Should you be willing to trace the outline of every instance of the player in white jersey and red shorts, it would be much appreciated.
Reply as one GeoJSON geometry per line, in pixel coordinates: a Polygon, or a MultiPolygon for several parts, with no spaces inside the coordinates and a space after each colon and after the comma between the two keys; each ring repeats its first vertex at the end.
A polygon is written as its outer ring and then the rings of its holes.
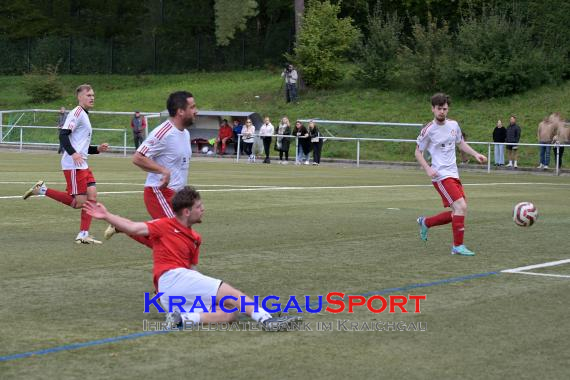
{"type": "MultiPolygon", "coordinates": [[[[133,163],[148,173],[145,184],[144,193],[144,201],[148,212],[152,219],[174,216],[171,205],[171,200],[175,193],[181,189],[187,184],[191,153],[190,136],[188,129],[193,123],[198,111],[192,94],[186,91],[179,91],[169,95],[167,106],[170,118],[154,129],[136,151],[133,157],[133,163]]],[[[152,242],[145,237],[130,236],[134,239],[152,248],[152,242]]],[[[105,233],[105,238],[109,238],[117,231],[113,226],[109,226],[105,233]]]]}
{"type": "Polygon", "coordinates": [[[420,239],[427,241],[428,229],[432,227],[452,223],[453,245],[451,253],[466,256],[473,256],[476,254],[463,245],[464,235],[465,216],[467,211],[467,204],[465,194],[459,176],[456,160],[455,147],[458,146],[460,150],[474,157],[478,162],[483,163],[488,160],[485,156],[477,152],[466,143],[462,137],[461,129],[456,121],[447,118],[450,104],[450,99],[448,95],[441,93],[437,93],[431,97],[432,111],[435,119],[425,126],[418,137],[415,157],[431,179],[434,186],[442,198],[444,207],[450,207],[452,210],[428,217],[421,216],[416,220],[420,226],[420,239]],[[431,166],[424,157],[425,149],[431,154],[431,166]]]}
{"type": "MultiPolygon", "coordinates": [[[[44,195],[71,207],[80,209],[87,200],[95,201],[97,196],[96,183],[94,176],[88,166],[87,162],[89,154],[97,154],[108,150],[108,144],[104,143],[98,146],[91,146],[92,127],[89,119],[88,110],[94,107],[95,94],[91,86],[87,84],[82,84],[75,90],[79,105],[70,111],[60,132],[60,142],[63,152],[61,163],[67,185],[66,192],[59,191],[46,187],[44,181],[39,181],[24,194],[23,198],[27,199],[32,195],[44,195]]],[[[88,235],[92,217],[82,210],[81,215],[80,231],[75,240],[78,244],[85,244],[102,243],[88,235]]]]}

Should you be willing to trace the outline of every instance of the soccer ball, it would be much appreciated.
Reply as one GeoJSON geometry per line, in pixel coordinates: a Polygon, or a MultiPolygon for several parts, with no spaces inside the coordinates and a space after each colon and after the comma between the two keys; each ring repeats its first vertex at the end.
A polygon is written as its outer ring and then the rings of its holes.
{"type": "Polygon", "coordinates": [[[203,154],[207,154],[209,152],[209,148],[207,147],[203,147],[201,151],[202,151],[203,154]]]}
{"type": "Polygon", "coordinates": [[[525,227],[531,227],[538,218],[538,211],[534,204],[530,202],[521,202],[516,204],[513,211],[513,220],[518,226],[525,227]]]}

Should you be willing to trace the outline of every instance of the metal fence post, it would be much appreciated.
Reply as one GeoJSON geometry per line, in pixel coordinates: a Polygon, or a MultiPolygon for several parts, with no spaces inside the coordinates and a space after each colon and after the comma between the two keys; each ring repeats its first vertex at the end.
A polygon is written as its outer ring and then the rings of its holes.
{"type": "Polygon", "coordinates": [[[124,157],[128,156],[127,155],[127,131],[128,130],[124,129],[124,142],[123,140],[124,145],[123,149],[124,157]]]}
{"type": "Polygon", "coordinates": [[[20,138],[19,151],[22,152],[23,148],[23,127],[20,127],[20,138]]]}
{"type": "Polygon", "coordinates": [[[488,156],[487,165],[487,172],[490,173],[491,167],[491,163],[490,165],[491,159],[491,143],[489,143],[488,146],[488,153],[487,158],[488,156]]]}
{"type": "Polygon", "coordinates": [[[558,177],[559,173],[559,145],[557,144],[555,144],[554,148],[556,152],[555,157],[555,163],[556,169],[555,173],[558,177]]]}
{"type": "Polygon", "coordinates": [[[243,135],[239,134],[237,136],[237,143],[236,162],[239,162],[240,155],[241,137],[243,135]]]}
{"type": "Polygon", "coordinates": [[[0,143],[4,142],[3,141],[3,119],[4,113],[2,112],[0,112],[0,143]]]}
{"type": "Polygon", "coordinates": [[[299,157],[299,138],[300,137],[296,136],[296,141],[295,158],[295,162],[296,164],[300,164],[299,157]]]}
{"type": "Polygon", "coordinates": [[[360,161],[360,139],[358,139],[357,142],[357,158],[356,163],[357,165],[355,166],[359,167],[360,161]]]}

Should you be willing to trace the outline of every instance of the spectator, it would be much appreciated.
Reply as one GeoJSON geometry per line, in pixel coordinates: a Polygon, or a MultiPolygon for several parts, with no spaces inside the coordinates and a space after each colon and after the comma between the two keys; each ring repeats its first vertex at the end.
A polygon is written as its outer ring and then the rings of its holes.
{"type": "Polygon", "coordinates": [[[321,152],[323,140],[322,139],[318,128],[312,120],[308,123],[309,129],[310,140],[312,145],[313,155],[313,165],[319,166],[320,162],[321,152]]]}
{"type": "MultiPolygon", "coordinates": [[[[65,123],[68,113],[65,108],[65,107],[61,106],[58,116],[58,126],[57,124],[58,130],[58,137],[61,129],[65,123]]],[[[58,148],[58,154],[59,154],[63,153],[63,149],[60,142],[60,144],[58,148]]]]}
{"type": "Polygon", "coordinates": [[[284,70],[281,75],[285,81],[285,88],[286,102],[288,103],[297,101],[297,84],[298,76],[297,72],[291,64],[287,64],[284,70]]]}
{"type": "Polygon", "coordinates": [[[557,145],[560,144],[566,145],[570,144],[570,127],[565,125],[565,123],[558,127],[557,134],[555,137],[556,146],[554,150],[556,157],[556,153],[558,149],[558,167],[562,169],[562,158],[564,151],[565,147],[557,145]]]}
{"type": "Polygon", "coordinates": [[[242,129],[242,138],[244,145],[244,151],[247,156],[248,154],[248,163],[255,163],[255,156],[252,152],[253,144],[255,141],[255,127],[252,122],[252,120],[248,118],[245,125],[242,129]]]}
{"type": "Polygon", "coordinates": [[[309,165],[309,155],[311,148],[311,143],[308,131],[304,125],[300,121],[296,121],[295,128],[293,132],[293,135],[297,136],[298,145],[297,148],[296,165],[301,165],[303,162],[305,165],[309,165]]]}
{"type": "Polygon", "coordinates": [[[235,119],[233,121],[233,139],[235,151],[235,152],[237,156],[238,151],[238,149],[241,156],[244,152],[244,148],[243,141],[239,141],[241,140],[241,136],[240,135],[242,132],[243,125],[241,124],[239,120],[235,119]],[[238,143],[239,145],[239,150],[238,147],[238,143]]]}
{"type": "MultiPolygon", "coordinates": [[[[557,133],[557,128],[562,122],[559,113],[553,113],[546,118],[541,122],[539,124],[537,132],[537,139],[540,144],[552,144],[557,133]]],[[[551,148],[550,145],[540,145],[540,163],[537,169],[549,169],[551,148]]]]}
{"type": "Polygon", "coordinates": [[[224,156],[228,141],[230,143],[233,136],[233,129],[228,123],[227,119],[224,119],[220,125],[218,135],[215,140],[214,145],[214,152],[218,153],[218,145],[221,141],[221,147],[220,154],[224,156]]]}
{"type": "Polygon", "coordinates": [[[288,164],[288,159],[290,143],[290,138],[285,136],[291,136],[291,129],[289,120],[287,117],[283,117],[280,123],[278,128],[277,135],[280,135],[276,139],[275,147],[278,152],[279,150],[279,157],[280,163],[284,164],[288,164]],[[283,162],[283,157],[286,159],[283,162]]]}
{"type": "MultiPolygon", "coordinates": [[[[493,131],[493,142],[498,143],[505,143],[506,139],[506,130],[503,125],[501,120],[498,120],[496,126],[493,131]]],[[[494,152],[495,166],[504,166],[504,154],[505,146],[501,144],[495,144],[494,147],[494,152]]]]}
{"type": "Polygon", "coordinates": [[[274,136],[275,128],[271,123],[269,117],[265,117],[264,122],[260,129],[260,136],[263,142],[265,158],[263,162],[269,164],[270,162],[270,151],[273,134],[274,136]]]}
{"type": "Polygon", "coordinates": [[[131,121],[131,128],[132,128],[135,147],[136,150],[145,139],[145,131],[147,124],[145,117],[141,115],[139,111],[135,111],[134,116],[131,121]]]}
{"type": "Polygon", "coordinates": [[[509,144],[509,143],[514,145],[507,145],[507,147],[509,162],[506,166],[509,167],[517,168],[518,148],[517,144],[520,140],[521,132],[521,128],[516,123],[516,115],[511,115],[510,119],[510,123],[506,130],[506,143],[509,144]]]}

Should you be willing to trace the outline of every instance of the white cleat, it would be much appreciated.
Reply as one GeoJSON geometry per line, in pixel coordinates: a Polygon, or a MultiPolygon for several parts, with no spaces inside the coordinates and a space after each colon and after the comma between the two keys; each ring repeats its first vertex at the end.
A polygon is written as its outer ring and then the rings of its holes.
{"type": "Polygon", "coordinates": [[[92,236],[89,236],[87,232],[79,232],[75,240],[76,245],[77,244],[102,244],[102,242],[93,238],[92,236]]]}
{"type": "Polygon", "coordinates": [[[35,195],[40,195],[40,193],[42,189],[42,187],[45,187],[44,182],[43,180],[40,180],[29,189],[23,194],[23,199],[25,200],[29,198],[30,196],[35,195]]]}
{"type": "Polygon", "coordinates": [[[119,233],[113,225],[109,225],[104,232],[104,238],[105,240],[109,240],[114,234],[119,233]]]}

